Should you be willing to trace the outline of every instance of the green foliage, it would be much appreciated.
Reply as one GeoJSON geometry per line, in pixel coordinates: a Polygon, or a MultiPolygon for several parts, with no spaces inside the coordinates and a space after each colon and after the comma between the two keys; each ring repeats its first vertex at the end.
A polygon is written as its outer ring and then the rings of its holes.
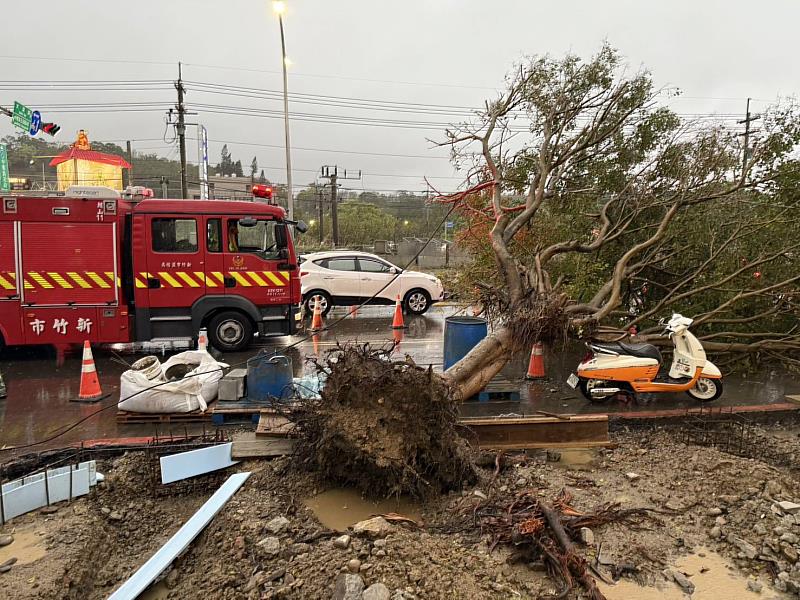
{"type": "Polygon", "coordinates": [[[475,257],[475,267],[465,271],[460,282],[464,292],[487,303],[497,299],[497,315],[547,293],[581,324],[600,318],[622,325],[653,326],[656,320],[674,311],[694,317],[704,339],[721,342],[772,340],[770,347],[800,354],[800,243],[796,216],[800,195],[800,166],[795,155],[800,143],[800,112],[792,103],[763,110],[758,135],[751,137],[745,173],[742,166],[743,150],[738,132],[711,124],[684,120],[660,102],[649,71],[630,72],[616,49],[606,45],[586,61],[574,55],[529,57],[514,68],[507,79],[507,89],[472,121],[446,131],[456,165],[471,162],[472,172],[498,182],[499,197],[489,191],[473,194],[461,208],[466,225],[459,238],[475,257]],[[495,246],[490,245],[490,231],[494,232],[495,246]]]}

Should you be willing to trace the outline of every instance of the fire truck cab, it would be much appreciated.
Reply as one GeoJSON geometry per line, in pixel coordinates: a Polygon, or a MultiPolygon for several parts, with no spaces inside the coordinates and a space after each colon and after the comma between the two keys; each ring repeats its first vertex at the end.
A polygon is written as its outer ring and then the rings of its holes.
{"type": "Polygon", "coordinates": [[[201,327],[207,327],[211,344],[223,351],[237,351],[248,346],[255,332],[262,336],[295,334],[301,299],[299,275],[291,231],[282,208],[260,202],[205,200],[146,200],[135,202],[113,197],[57,197],[4,197],[0,217],[0,345],[101,343],[193,339],[201,327]]]}

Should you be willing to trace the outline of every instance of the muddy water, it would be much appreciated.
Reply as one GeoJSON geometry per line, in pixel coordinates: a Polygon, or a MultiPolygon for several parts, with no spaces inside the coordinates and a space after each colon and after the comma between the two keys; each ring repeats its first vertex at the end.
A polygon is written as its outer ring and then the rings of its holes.
{"type": "MultiPolygon", "coordinates": [[[[747,578],[730,568],[727,561],[721,556],[704,548],[699,548],[696,554],[686,556],[677,561],[675,568],[686,574],[695,586],[695,592],[691,595],[692,600],[734,600],[778,599],[785,597],[769,590],[768,584],[763,580],[764,588],[761,595],[747,590],[747,578]]],[[[616,585],[610,586],[598,581],[598,587],[608,600],[685,600],[689,597],[674,583],[663,584],[663,588],[653,587],[642,587],[630,580],[622,580],[616,585]]]]}
{"type": "Polygon", "coordinates": [[[559,450],[560,458],[554,465],[567,469],[574,470],[590,470],[596,466],[596,450],[592,449],[567,449],[559,450]]]}
{"type": "Polygon", "coordinates": [[[376,514],[397,513],[416,520],[420,520],[420,507],[407,498],[393,498],[375,502],[363,498],[358,491],[347,489],[331,489],[304,500],[304,504],[310,509],[324,527],[338,531],[343,531],[357,522],[367,519],[376,514]]]}
{"type": "Polygon", "coordinates": [[[46,552],[44,538],[37,534],[34,526],[26,526],[26,527],[15,530],[2,531],[5,533],[11,533],[15,539],[10,545],[0,548],[0,564],[11,558],[17,558],[17,565],[31,563],[45,556],[46,552]]]}

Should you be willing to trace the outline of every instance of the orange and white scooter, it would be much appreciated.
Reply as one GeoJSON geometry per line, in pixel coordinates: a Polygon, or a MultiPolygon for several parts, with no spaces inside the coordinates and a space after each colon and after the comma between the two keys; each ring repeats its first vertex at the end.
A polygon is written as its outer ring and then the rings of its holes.
{"type": "Polygon", "coordinates": [[[668,334],[674,345],[673,359],[669,372],[660,372],[662,360],[661,354],[656,346],[644,343],[631,344],[622,342],[607,343],[589,342],[590,352],[578,366],[577,373],[570,374],[567,383],[574,389],[579,387],[584,396],[591,401],[601,401],[619,394],[635,397],[636,393],[685,392],[691,397],[703,402],[715,400],[722,394],[722,374],[714,364],[707,360],[705,351],[699,340],[688,330],[693,320],[674,313],[672,317],[665,325],[662,318],[660,324],[665,326],[664,334],[668,334]]]}

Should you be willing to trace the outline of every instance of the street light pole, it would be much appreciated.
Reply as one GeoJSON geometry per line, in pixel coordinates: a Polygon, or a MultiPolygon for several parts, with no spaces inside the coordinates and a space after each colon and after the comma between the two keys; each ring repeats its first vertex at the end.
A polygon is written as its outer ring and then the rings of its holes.
{"type": "Polygon", "coordinates": [[[273,8],[278,16],[280,31],[283,78],[283,89],[284,111],[286,163],[287,177],[287,197],[288,217],[291,221],[294,216],[294,212],[292,184],[291,154],[290,143],[288,92],[287,60],[284,31],[282,16],[285,11],[285,2],[277,0],[273,2],[273,8]]]}

